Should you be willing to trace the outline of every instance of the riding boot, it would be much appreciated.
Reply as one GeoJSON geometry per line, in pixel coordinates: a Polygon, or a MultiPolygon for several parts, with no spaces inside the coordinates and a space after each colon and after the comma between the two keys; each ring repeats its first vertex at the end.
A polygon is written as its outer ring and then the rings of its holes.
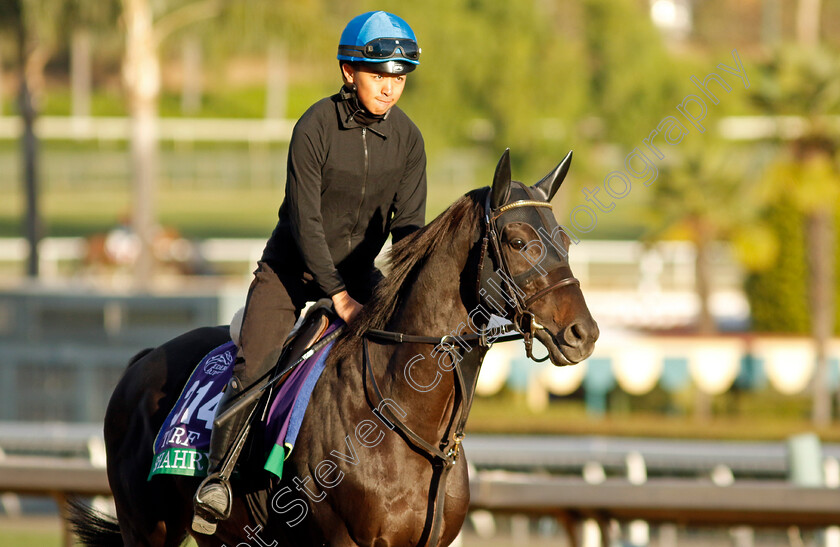
{"type": "Polygon", "coordinates": [[[234,375],[229,382],[219,403],[211,435],[207,478],[201,483],[194,498],[195,513],[192,525],[194,531],[208,535],[215,533],[216,523],[229,517],[232,503],[232,494],[228,476],[223,475],[223,467],[231,470],[236,460],[228,462],[231,452],[237,449],[235,441],[246,424],[259,400],[258,396],[252,401],[236,409],[233,414],[224,417],[224,413],[236,403],[245,390],[240,380],[234,375]]]}

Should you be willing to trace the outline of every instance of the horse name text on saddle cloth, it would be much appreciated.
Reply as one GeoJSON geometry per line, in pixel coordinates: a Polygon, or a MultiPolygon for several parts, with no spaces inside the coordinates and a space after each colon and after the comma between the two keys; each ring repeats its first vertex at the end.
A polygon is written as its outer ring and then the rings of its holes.
{"type": "MultiPolygon", "coordinates": [[[[210,438],[217,408],[224,388],[232,376],[236,350],[235,344],[231,341],[214,349],[199,362],[186,384],[181,394],[163,424],[155,440],[153,462],[148,478],[161,474],[207,476],[210,438]]],[[[267,458],[265,469],[280,477],[284,461],[291,452],[298,433],[313,389],[324,368],[327,356],[332,346],[331,342],[296,367],[279,389],[271,405],[265,429],[267,444],[274,446],[267,458]]],[[[329,335],[339,324],[332,324],[323,336],[329,335]]]]}

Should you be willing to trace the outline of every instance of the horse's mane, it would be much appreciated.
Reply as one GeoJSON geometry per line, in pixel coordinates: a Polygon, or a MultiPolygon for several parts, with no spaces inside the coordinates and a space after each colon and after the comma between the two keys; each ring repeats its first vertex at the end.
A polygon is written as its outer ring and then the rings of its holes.
{"type": "Polygon", "coordinates": [[[406,283],[419,269],[437,249],[451,241],[451,237],[463,223],[476,224],[481,214],[481,200],[477,197],[481,190],[474,190],[461,197],[429,224],[406,237],[391,247],[386,257],[388,274],[376,287],[370,301],[365,304],[359,315],[349,326],[345,341],[358,340],[360,335],[370,329],[383,329],[402,300],[404,289],[411,285],[406,283]]]}

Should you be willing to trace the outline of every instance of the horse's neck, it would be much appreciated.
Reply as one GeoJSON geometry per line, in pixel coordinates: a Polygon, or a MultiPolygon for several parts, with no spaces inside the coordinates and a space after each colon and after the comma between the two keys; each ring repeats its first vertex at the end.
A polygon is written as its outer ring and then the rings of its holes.
{"type": "MultiPolygon", "coordinates": [[[[406,413],[405,423],[427,440],[436,442],[447,429],[456,398],[455,372],[451,368],[451,357],[433,344],[402,344],[381,349],[389,364],[385,379],[387,397],[396,401],[406,413]]],[[[468,331],[468,310],[462,299],[462,273],[465,268],[469,251],[469,234],[462,234],[459,238],[432,255],[418,274],[388,326],[388,330],[418,335],[440,337],[449,334],[461,334],[468,331]]],[[[475,369],[480,363],[481,358],[464,359],[464,364],[475,369]]],[[[474,377],[473,370],[464,370],[466,379],[474,377]]],[[[479,349],[473,347],[469,353],[475,354],[479,349]]]]}

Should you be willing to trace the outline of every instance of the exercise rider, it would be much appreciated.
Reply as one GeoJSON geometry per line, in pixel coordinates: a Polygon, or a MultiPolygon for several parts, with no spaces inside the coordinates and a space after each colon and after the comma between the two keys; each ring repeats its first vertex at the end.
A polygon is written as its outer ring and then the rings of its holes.
{"type": "MultiPolygon", "coordinates": [[[[341,34],[337,56],[343,81],[341,91],[312,105],[296,123],[289,147],[285,198],[279,209],[279,219],[259,261],[247,297],[236,366],[217,409],[217,416],[225,411],[265,373],[274,367],[290,331],[306,303],[329,296],[338,315],[346,322],[352,322],[382,276],[373,262],[390,234],[394,243],[425,224],[426,160],[421,132],[397,105],[405,87],[407,74],[417,68],[420,52],[414,32],[404,20],[385,11],[367,12],[352,19],[341,34]]],[[[206,480],[195,495],[194,531],[214,534],[217,522],[229,516],[230,486],[226,478],[206,480]]],[[[216,474],[257,401],[238,410],[233,418],[214,425],[210,446],[210,474],[216,474]]]]}

